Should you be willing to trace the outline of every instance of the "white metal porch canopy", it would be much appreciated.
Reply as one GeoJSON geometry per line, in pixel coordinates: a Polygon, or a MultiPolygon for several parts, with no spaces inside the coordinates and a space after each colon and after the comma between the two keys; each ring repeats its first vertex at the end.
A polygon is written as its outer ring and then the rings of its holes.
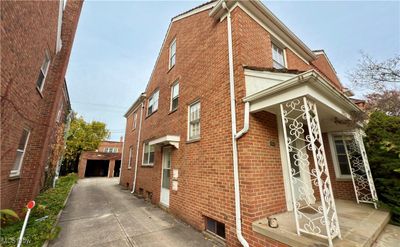
{"type": "Polygon", "coordinates": [[[251,103],[250,112],[268,111],[282,118],[282,141],[284,148],[282,149],[284,166],[288,167],[288,183],[287,192],[291,194],[287,198],[293,205],[293,212],[295,217],[297,234],[305,233],[327,239],[331,246],[334,238],[341,236],[336,208],[327,164],[322,132],[337,133],[345,133],[347,137],[344,142],[357,202],[372,203],[376,208],[377,197],[360,130],[349,130],[349,126],[336,122],[335,118],[345,122],[351,119],[352,113],[361,111],[354,103],[315,70],[311,70],[300,74],[291,74],[245,69],[246,95],[244,101],[251,103]]]}

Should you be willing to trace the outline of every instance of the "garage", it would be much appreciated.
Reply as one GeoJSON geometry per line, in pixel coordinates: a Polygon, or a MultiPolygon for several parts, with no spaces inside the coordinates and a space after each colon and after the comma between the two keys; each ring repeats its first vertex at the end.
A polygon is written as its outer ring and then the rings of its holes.
{"type": "Polygon", "coordinates": [[[84,177],[106,177],[108,176],[109,164],[109,160],[87,160],[86,168],[84,177]]]}

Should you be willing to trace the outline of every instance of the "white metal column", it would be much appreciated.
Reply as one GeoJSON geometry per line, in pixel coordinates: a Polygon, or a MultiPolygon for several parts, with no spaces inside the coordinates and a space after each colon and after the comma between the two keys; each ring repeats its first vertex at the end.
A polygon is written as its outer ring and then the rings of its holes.
{"type": "Polygon", "coordinates": [[[279,105],[280,107],[284,134],[288,168],[290,172],[290,181],[294,215],[298,234],[303,233],[314,235],[328,240],[330,246],[333,246],[333,239],[341,236],[335,202],[332,192],[331,183],[325,153],[316,104],[306,97],[301,97],[279,105]],[[319,192],[319,200],[315,200],[316,196],[313,189],[308,187],[299,176],[309,175],[312,182],[312,186],[317,187],[319,192]],[[311,159],[313,163],[311,168],[310,164],[311,159]],[[304,143],[300,147],[298,143],[304,143]],[[310,152],[313,158],[309,157],[310,152]]]}
{"type": "Polygon", "coordinates": [[[361,130],[357,129],[356,131],[352,133],[353,138],[351,141],[347,142],[345,146],[349,161],[351,174],[356,196],[357,202],[369,203],[374,204],[374,207],[377,208],[377,203],[378,199],[374,183],[369,164],[362,137],[363,135],[361,130]]]}

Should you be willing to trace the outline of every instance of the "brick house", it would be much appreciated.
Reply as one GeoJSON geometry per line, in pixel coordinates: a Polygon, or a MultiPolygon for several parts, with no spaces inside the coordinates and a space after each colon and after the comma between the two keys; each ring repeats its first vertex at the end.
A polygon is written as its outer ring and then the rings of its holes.
{"type": "Polygon", "coordinates": [[[388,221],[389,214],[375,209],[377,198],[358,124],[351,124],[353,118],[362,110],[349,98],[352,94],[343,88],[324,50],[312,51],[259,1],[218,0],[206,3],[172,18],[158,57],[146,89],[131,106],[125,115],[127,120],[121,172],[120,184],[158,204],[200,231],[205,231],[230,246],[296,246],[356,244],[363,243],[370,244],[388,221]],[[377,220],[368,231],[357,228],[369,214],[377,220]],[[347,232],[351,231],[364,234],[362,241],[347,232]],[[363,217],[348,219],[355,212],[363,217]]]}
{"type": "Polygon", "coordinates": [[[78,174],[79,178],[92,177],[119,177],[120,173],[121,161],[121,155],[123,147],[123,141],[121,136],[120,141],[102,141],[96,151],[88,151],[82,152],[79,159],[78,170],[78,174]]]}
{"type": "Polygon", "coordinates": [[[11,208],[18,211],[30,200],[35,198],[38,193],[48,183],[52,184],[52,179],[57,171],[64,146],[64,132],[70,110],[70,104],[65,79],[65,75],[83,1],[1,1],[1,8],[1,108],[1,208],[11,208]]]}

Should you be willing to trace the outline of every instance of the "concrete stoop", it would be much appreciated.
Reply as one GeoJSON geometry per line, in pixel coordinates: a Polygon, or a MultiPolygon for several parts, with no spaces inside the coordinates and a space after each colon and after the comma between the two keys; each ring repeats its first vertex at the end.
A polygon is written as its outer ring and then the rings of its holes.
{"type": "MultiPolygon", "coordinates": [[[[340,200],[336,200],[336,205],[338,213],[340,227],[342,235],[342,239],[336,238],[333,242],[334,246],[348,247],[352,246],[363,247],[369,247],[373,245],[375,241],[388,223],[390,219],[390,213],[386,211],[374,209],[372,205],[361,204],[357,204],[351,201],[340,200]]],[[[327,240],[321,239],[314,236],[303,234],[299,236],[296,233],[294,217],[292,212],[287,212],[272,216],[278,219],[279,228],[269,228],[267,219],[262,219],[253,223],[253,230],[258,233],[290,246],[328,246],[327,240]]]]}

